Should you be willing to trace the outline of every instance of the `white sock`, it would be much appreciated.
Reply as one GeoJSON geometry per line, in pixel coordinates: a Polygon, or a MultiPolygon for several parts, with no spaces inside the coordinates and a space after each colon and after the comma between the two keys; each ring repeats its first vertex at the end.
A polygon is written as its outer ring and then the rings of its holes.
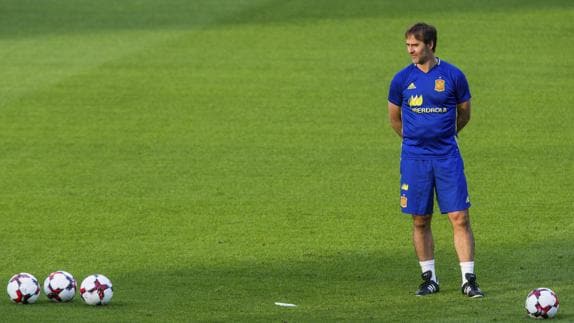
{"type": "Polygon", "coordinates": [[[467,273],[474,273],[474,261],[471,261],[467,262],[460,262],[460,266],[462,275],[462,285],[464,285],[467,281],[466,277],[465,277],[467,273]]]}
{"type": "Polygon", "coordinates": [[[423,273],[428,271],[430,270],[432,274],[431,280],[432,280],[437,283],[438,283],[435,272],[435,260],[433,259],[425,261],[420,261],[419,263],[421,267],[421,269],[423,273]]]}

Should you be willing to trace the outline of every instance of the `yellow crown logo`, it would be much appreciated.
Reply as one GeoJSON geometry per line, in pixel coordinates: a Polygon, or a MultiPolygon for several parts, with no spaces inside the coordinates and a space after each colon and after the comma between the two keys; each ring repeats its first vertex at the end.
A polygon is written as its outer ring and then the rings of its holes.
{"type": "Polygon", "coordinates": [[[421,95],[413,95],[415,96],[411,96],[408,102],[408,103],[410,107],[414,107],[421,106],[423,103],[423,96],[421,95]]]}

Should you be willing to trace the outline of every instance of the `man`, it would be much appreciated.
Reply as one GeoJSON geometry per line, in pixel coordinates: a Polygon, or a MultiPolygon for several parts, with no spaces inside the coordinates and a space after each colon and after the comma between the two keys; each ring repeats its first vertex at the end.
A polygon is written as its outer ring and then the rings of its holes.
{"type": "Polygon", "coordinates": [[[435,191],[441,213],[447,214],[453,228],[454,244],[460,263],[462,275],[462,294],[471,297],[484,297],[483,292],[479,289],[474,272],[474,236],[471,228],[468,209],[470,205],[463,163],[456,139],[457,135],[470,120],[471,97],[466,77],[459,69],[435,56],[437,41],[437,31],[433,26],[423,23],[417,23],[407,30],[405,34],[407,51],[413,63],[396,74],[391,82],[388,99],[388,112],[392,128],[402,138],[400,203],[403,213],[410,214],[413,220],[413,243],[422,271],[423,282],[416,292],[417,297],[439,292],[439,282],[436,276],[434,257],[434,245],[431,226],[435,191]]]}

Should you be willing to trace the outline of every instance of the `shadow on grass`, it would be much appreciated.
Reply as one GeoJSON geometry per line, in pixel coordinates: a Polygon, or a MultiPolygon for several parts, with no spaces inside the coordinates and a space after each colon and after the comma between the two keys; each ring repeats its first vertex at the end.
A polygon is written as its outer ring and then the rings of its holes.
{"type": "Polygon", "coordinates": [[[179,0],[127,0],[123,1],[107,0],[96,1],[80,0],[76,1],[58,0],[35,1],[31,0],[1,0],[0,5],[0,38],[16,38],[55,34],[82,33],[93,33],[114,30],[138,30],[179,29],[184,30],[219,25],[289,23],[320,19],[350,19],[367,17],[394,18],[404,18],[412,15],[412,11],[423,12],[427,15],[472,12],[480,13],[503,12],[526,9],[571,8],[568,1],[553,0],[544,2],[515,0],[504,1],[492,0],[478,2],[469,0],[464,1],[452,0],[438,2],[422,2],[417,0],[389,1],[358,0],[354,1],[338,0],[318,0],[314,1],[298,0],[289,1],[277,0],[253,0],[247,1],[225,0],[201,0],[197,1],[179,0]]]}
{"type": "Polygon", "coordinates": [[[91,307],[84,305],[78,297],[70,304],[51,304],[45,299],[31,306],[11,305],[6,298],[0,304],[0,310],[6,319],[61,321],[61,317],[68,317],[75,321],[192,321],[384,321],[389,320],[434,322],[487,321],[520,322],[526,320],[523,304],[529,290],[536,287],[550,287],[558,293],[562,303],[558,318],[566,320],[573,318],[573,311],[566,305],[573,302],[574,288],[569,271],[573,264],[574,253],[567,240],[549,240],[528,244],[518,245],[504,241],[498,244],[483,244],[477,263],[480,281],[487,298],[475,300],[461,296],[458,286],[460,275],[453,251],[437,251],[441,273],[441,293],[420,299],[413,295],[420,272],[410,248],[402,248],[394,253],[382,253],[364,251],[329,253],[308,250],[294,259],[263,260],[233,261],[226,257],[219,259],[215,256],[204,264],[193,261],[189,258],[173,255],[174,260],[164,264],[154,263],[151,258],[149,268],[110,274],[115,288],[114,298],[108,307],[91,307]],[[276,307],[275,302],[297,304],[295,308],[276,307]]]}
{"type": "MultiPolygon", "coordinates": [[[[310,313],[321,313],[318,317],[331,317],[326,313],[332,311],[337,307],[357,308],[366,303],[372,306],[388,295],[399,293],[409,295],[412,291],[410,287],[401,291],[396,288],[402,285],[404,272],[410,272],[418,277],[418,270],[407,257],[388,257],[367,253],[327,255],[307,253],[297,260],[289,261],[266,261],[240,262],[232,266],[226,264],[206,266],[191,264],[180,269],[162,272],[141,272],[133,273],[121,278],[125,289],[122,293],[126,296],[137,290],[127,286],[140,286],[151,281],[160,281],[167,285],[160,288],[172,292],[173,306],[169,319],[181,319],[187,314],[193,320],[242,320],[246,321],[276,319],[291,309],[277,306],[274,302],[292,303],[298,306],[291,311],[298,317],[306,317],[311,318],[310,313]],[[182,309],[187,307],[198,309],[185,314],[182,309]]],[[[148,316],[157,318],[154,313],[160,313],[150,309],[148,316]]]]}

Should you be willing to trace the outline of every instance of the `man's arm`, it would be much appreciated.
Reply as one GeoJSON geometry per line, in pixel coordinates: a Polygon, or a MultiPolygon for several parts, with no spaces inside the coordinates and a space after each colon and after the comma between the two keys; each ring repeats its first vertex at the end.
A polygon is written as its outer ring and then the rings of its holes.
{"type": "Polygon", "coordinates": [[[391,126],[398,135],[402,138],[402,126],[401,109],[400,107],[394,104],[389,101],[388,104],[388,110],[389,118],[391,125],[391,126]]]}
{"type": "Polygon", "coordinates": [[[471,105],[470,100],[468,100],[457,105],[457,119],[456,123],[457,129],[457,133],[461,131],[466,125],[469,121],[470,119],[471,109],[471,105]]]}

